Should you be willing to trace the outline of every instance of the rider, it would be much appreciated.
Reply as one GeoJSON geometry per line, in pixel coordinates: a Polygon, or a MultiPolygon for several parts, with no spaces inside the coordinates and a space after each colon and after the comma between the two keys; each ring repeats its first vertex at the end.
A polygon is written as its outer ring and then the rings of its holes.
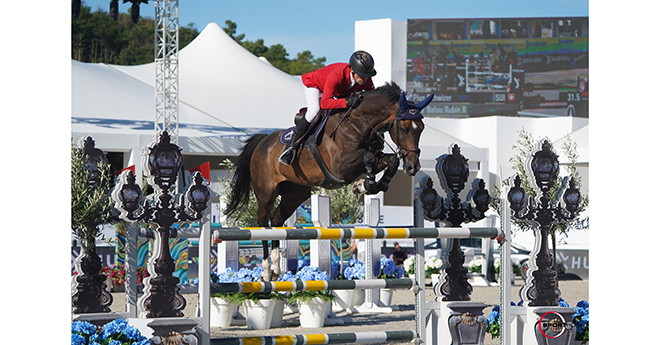
{"type": "Polygon", "coordinates": [[[376,73],[372,56],[364,51],[356,51],[351,56],[348,63],[334,63],[315,71],[302,75],[302,81],[305,86],[305,95],[307,106],[307,114],[298,121],[290,142],[277,160],[284,165],[290,165],[294,158],[296,152],[295,141],[305,134],[311,122],[321,109],[356,108],[360,103],[363,97],[357,91],[374,89],[374,85],[371,79],[376,73]]]}

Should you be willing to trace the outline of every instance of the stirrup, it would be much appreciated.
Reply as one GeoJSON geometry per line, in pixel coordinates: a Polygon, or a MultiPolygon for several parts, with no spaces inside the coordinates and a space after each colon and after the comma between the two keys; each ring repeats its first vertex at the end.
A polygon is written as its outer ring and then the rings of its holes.
{"type": "Polygon", "coordinates": [[[287,147],[279,157],[278,160],[279,163],[289,166],[292,162],[295,156],[296,150],[294,147],[287,147]]]}

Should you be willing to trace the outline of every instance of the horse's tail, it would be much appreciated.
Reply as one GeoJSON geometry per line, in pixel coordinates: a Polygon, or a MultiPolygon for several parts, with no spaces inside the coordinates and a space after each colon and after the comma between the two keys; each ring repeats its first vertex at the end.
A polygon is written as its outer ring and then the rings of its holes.
{"type": "Polygon", "coordinates": [[[241,153],[238,158],[232,180],[232,188],[227,206],[224,212],[226,216],[231,216],[239,210],[243,209],[243,206],[247,204],[250,197],[251,185],[250,166],[251,158],[256,147],[267,135],[265,134],[255,134],[246,140],[241,153]]]}

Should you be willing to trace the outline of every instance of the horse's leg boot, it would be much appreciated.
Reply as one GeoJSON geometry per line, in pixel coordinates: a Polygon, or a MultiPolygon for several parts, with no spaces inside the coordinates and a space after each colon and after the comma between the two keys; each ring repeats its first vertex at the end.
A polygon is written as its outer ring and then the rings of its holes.
{"type": "Polygon", "coordinates": [[[287,165],[291,164],[295,157],[297,147],[296,143],[300,137],[302,137],[307,131],[309,127],[310,123],[303,117],[298,122],[293,132],[292,137],[290,142],[285,149],[278,159],[281,164],[287,165]]]}
{"type": "Polygon", "coordinates": [[[260,279],[264,282],[270,282],[271,280],[271,271],[269,265],[269,259],[267,258],[262,261],[262,265],[263,271],[260,277],[260,279]]]}
{"type": "Polygon", "coordinates": [[[279,249],[274,249],[273,251],[272,249],[270,256],[272,261],[271,268],[272,277],[276,280],[279,276],[281,271],[280,264],[280,254],[279,249]]]}

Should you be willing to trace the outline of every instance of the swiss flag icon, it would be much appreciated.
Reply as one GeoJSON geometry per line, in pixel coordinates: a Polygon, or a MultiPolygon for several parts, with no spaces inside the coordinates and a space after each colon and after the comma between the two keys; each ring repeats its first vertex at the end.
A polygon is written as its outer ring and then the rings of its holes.
{"type": "Polygon", "coordinates": [[[514,101],[516,100],[516,96],[515,93],[511,93],[507,94],[507,100],[510,101],[514,101]]]}

